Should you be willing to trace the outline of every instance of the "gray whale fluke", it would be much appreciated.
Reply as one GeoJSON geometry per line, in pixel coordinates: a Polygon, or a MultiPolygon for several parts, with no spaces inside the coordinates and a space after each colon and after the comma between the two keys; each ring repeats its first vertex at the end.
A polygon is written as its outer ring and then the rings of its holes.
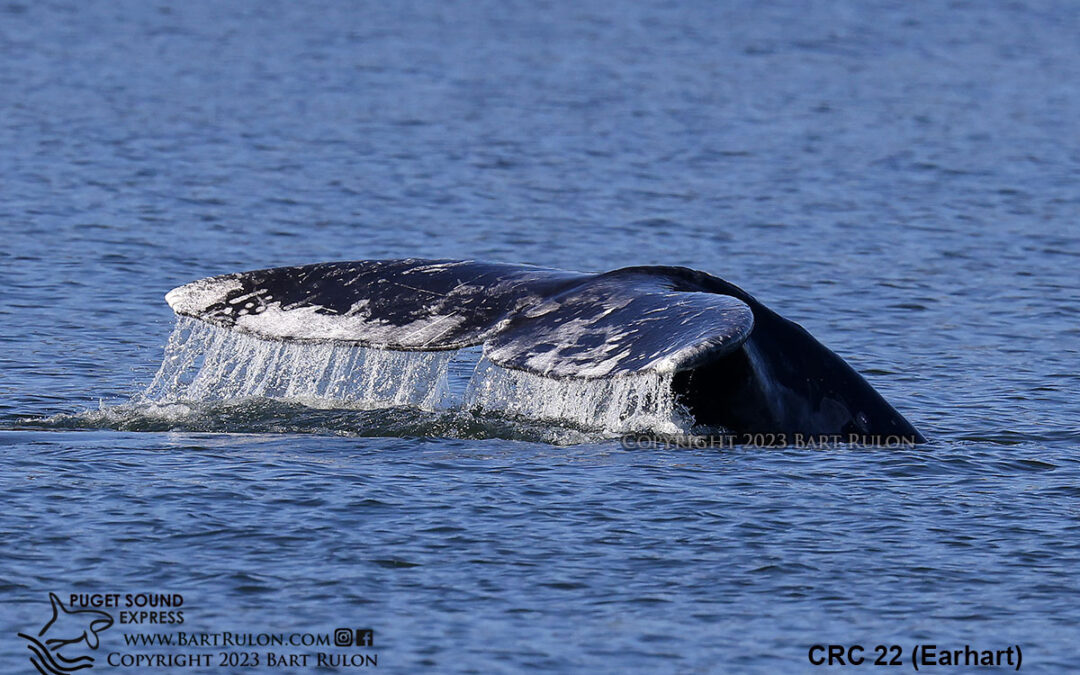
{"type": "Polygon", "coordinates": [[[521,265],[468,261],[406,259],[322,263],[221,275],[185,284],[167,293],[166,300],[176,313],[265,339],[293,342],[331,342],[402,351],[452,350],[483,344],[485,357],[498,366],[556,379],[595,379],[650,372],[670,376],[675,393],[699,424],[723,427],[734,433],[840,437],[844,441],[877,443],[886,437],[921,443],[925,439],[852,368],[800,326],[771,311],[740,288],[708,274],[682,267],[646,266],[623,268],[600,274],[585,274],[521,265]]]}

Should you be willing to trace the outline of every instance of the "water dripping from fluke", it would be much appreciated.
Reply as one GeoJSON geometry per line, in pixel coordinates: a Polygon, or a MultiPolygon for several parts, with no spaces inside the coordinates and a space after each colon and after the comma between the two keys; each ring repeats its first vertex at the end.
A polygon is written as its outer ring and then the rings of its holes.
{"type": "Polygon", "coordinates": [[[465,404],[470,407],[521,417],[596,429],[611,434],[647,431],[665,434],[677,434],[691,426],[681,406],[674,399],[671,375],[662,375],[650,372],[599,379],[552,379],[521,371],[503,368],[482,357],[465,393],[465,404]]]}
{"type": "Polygon", "coordinates": [[[445,406],[448,398],[447,371],[453,352],[410,352],[374,349],[337,343],[302,343],[266,340],[180,316],[166,347],[162,364],[153,381],[135,401],[160,405],[181,402],[217,402],[250,399],[266,399],[299,403],[315,408],[348,408],[361,410],[405,406],[431,411],[445,406]]]}
{"type": "Polygon", "coordinates": [[[480,347],[445,351],[400,351],[329,342],[287,342],[264,339],[179,315],[153,382],[128,402],[76,414],[57,415],[46,420],[48,426],[116,429],[134,431],[190,431],[268,433],[316,433],[364,436],[503,438],[561,444],[580,443],[642,431],[677,435],[691,426],[673,394],[670,377],[651,373],[596,379],[553,379],[501,367],[484,358],[480,347]]]}

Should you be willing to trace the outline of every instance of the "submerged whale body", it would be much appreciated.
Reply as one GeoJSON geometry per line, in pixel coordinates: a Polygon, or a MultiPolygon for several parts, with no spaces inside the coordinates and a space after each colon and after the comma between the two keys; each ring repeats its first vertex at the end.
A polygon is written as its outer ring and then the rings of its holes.
{"type": "Polygon", "coordinates": [[[680,267],[646,266],[624,268],[600,274],[586,274],[519,265],[465,261],[409,259],[323,263],[222,275],[193,282],[170,291],[165,298],[175,312],[216,326],[270,340],[346,344],[400,351],[440,351],[483,345],[484,356],[498,366],[548,378],[584,380],[650,373],[669,376],[675,394],[697,423],[743,434],[776,434],[785,437],[839,437],[845,441],[880,443],[884,437],[922,443],[923,437],[852,368],[800,326],[771,311],[740,288],[708,274],[680,267]]]}

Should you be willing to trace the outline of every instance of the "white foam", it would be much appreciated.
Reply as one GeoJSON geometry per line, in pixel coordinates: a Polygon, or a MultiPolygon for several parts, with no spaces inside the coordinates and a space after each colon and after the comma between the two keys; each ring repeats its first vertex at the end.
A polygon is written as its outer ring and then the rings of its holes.
{"type": "Polygon", "coordinates": [[[446,372],[454,352],[403,352],[329,343],[302,343],[265,340],[179,315],[159,371],[140,398],[141,402],[164,404],[186,401],[219,401],[257,397],[299,402],[314,407],[372,408],[394,406],[412,406],[431,411],[443,405],[448,394],[446,372]]]}

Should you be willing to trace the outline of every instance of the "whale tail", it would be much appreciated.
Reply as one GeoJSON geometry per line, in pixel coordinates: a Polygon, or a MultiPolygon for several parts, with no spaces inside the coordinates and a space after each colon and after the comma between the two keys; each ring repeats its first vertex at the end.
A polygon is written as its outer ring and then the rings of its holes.
{"type": "Polygon", "coordinates": [[[601,274],[585,274],[527,266],[466,261],[409,259],[326,263],[229,274],[192,282],[168,292],[166,300],[176,312],[225,329],[272,341],[342,344],[401,351],[445,351],[483,344],[484,356],[497,366],[555,380],[593,380],[645,374],[671,376],[677,394],[699,423],[722,426],[735,433],[764,431],[868,437],[894,434],[922,438],[857,372],[796,324],[783,319],[736,286],[705,273],[677,267],[629,267],[601,274]]]}

